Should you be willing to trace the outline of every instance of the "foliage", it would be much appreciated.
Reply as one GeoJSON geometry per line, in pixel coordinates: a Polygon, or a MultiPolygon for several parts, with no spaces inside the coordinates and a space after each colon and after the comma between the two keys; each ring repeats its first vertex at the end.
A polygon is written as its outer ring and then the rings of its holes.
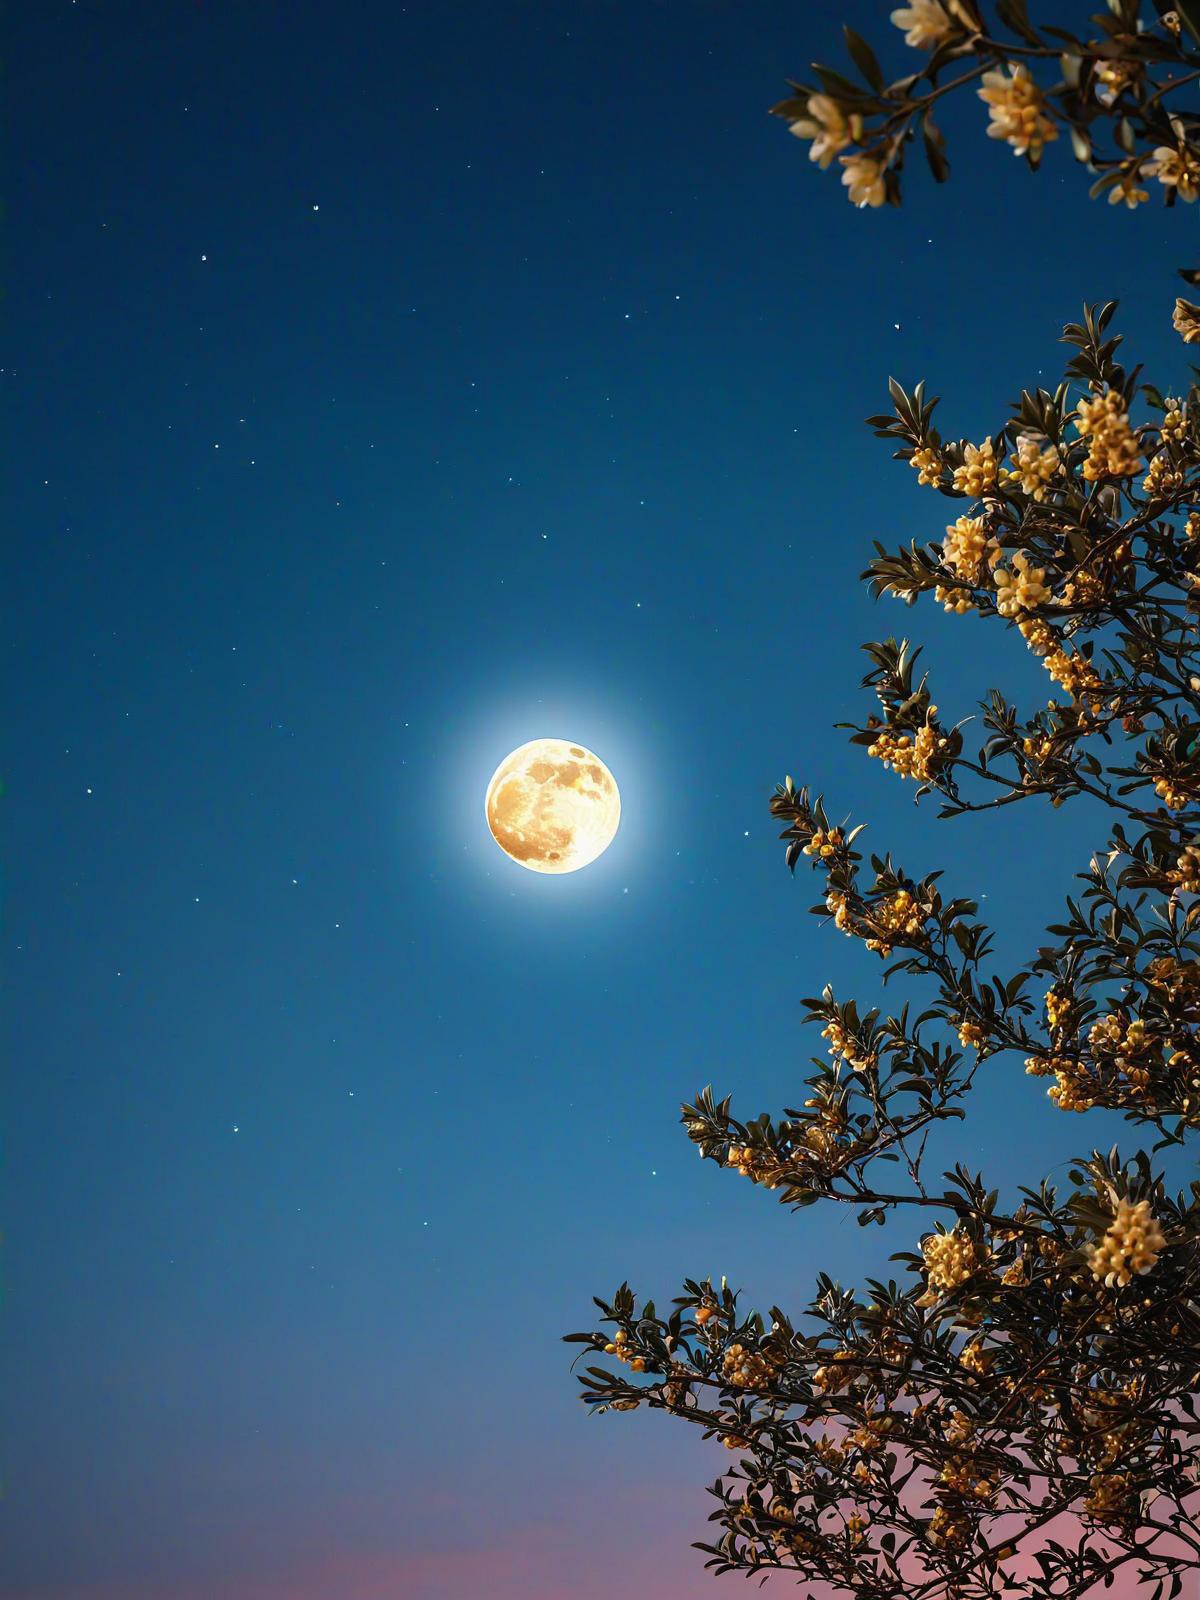
{"type": "Polygon", "coordinates": [[[851,200],[861,208],[900,203],[905,154],[918,139],[935,181],[943,182],[950,172],[945,139],[934,118],[934,107],[944,96],[973,88],[988,108],[988,136],[1003,140],[1032,167],[1038,167],[1047,145],[1065,134],[1076,159],[1096,175],[1090,193],[1132,208],[1149,200],[1151,184],[1169,205],[1200,197],[1200,113],[1180,93],[1200,80],[1200,0],[1148,8],[1138,0],[1114,0],[1079,33],[1033,20],[1024,0],[997,0],[988,8],[979,0],[913,0],[890,14],[909,46],[924,58],[917,68],[889,82],[871,45],[848,26],[844,30],[854,76],[814,63],[814,84],[794,82],[789,95],[772,109],[797,136],[810,141],[810,156],[825,169],[837,161],[851,200]]]}
{"type": "Polygon", "coordinates": [[[1016,804],[1064,805],[1086,795],[1109,815],[1108,837],[1040,949],[1016,973],[993,973],[990,934],[975,902],[857,847],[860,832],[832,823],[820,798],[786,780],[771,800],[792,870],[807,862],[822,881],[814,913],[870,950],[919,997],[889,1015],[825,991],[804,1004],[826,1043],[799,1106],[743,1122],[707,1089],[682,1114],[701,1155],[771,1191],[789,1208],[841,1201],[867,1226],[910,1206],[926,1225],[915,1248],[896,1254],[897,1276],[852,1293],[824,1275],[803,1318],[747,1313],[727,1285],[687,1281],[668,1311],[637,1302],[626,1284],[599,1305],[602,1328],[570,1336],[596,1361],[582,1372],[583,1398],[593,1410],[663,1409],[720,1440],[735,1458],[715,1485],[717,1533],[702,1547],[715,1571],[780,1569],[858,1600],[1005,1595],[1073,1600],[1118,1578],[1164,1600],[1199,1572],[1200,1182],[1173,1193],[1154,1159],[1200,1130],[1200,688],[1200,384],[1171,399],[1119,363],[1112,304],[1090,309],[1064,332],[1071,354],[1058,387],[1024,392],[981,444],[942,437],[923,387],[891,386],[892,410],[869,423],[927,488],[958,504],[941,541],[877,553],[863,577],[875,593],[972,614],[1039,658],[1059,692],[1049,704],[1025,712],[995,689],[981,707],[978,739],[944,723],[910,642],[890,638],[866,646],[877,709],[849,737],[951,816],[1016,804]],[[1067,1183],[1023,1188],[1014,1204],[960,1164],[938,1181],[925,1170],[926,1141],[935,1124],[961,1117],[982,1060],[994,1075],[1013,1057],[1047,1083],[1051,1115],[1108,1107],[1153,1134],[1151,1152],[1090,1151],[1071,1166],[1067,1183]]]}

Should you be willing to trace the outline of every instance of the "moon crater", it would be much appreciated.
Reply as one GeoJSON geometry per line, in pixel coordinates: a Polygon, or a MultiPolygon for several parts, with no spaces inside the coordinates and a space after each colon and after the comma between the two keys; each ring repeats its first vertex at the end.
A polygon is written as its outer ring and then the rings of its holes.
{"type": "Polygon", "coordinates": [[[488,826],[501,850],[527,869],[553,875],[575,871],[596,859],[610,845],[620,822],[620,797],[615,781],[604,763],[587,749],[560,739],[536,739],[516,749],[499,765],[488,786],[485,803],[488,826]]]}

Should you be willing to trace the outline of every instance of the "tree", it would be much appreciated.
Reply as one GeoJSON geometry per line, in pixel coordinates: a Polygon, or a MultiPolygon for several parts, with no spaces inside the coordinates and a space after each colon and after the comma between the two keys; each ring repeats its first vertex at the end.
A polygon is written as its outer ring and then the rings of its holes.
{"type": "MultiPolygon", "coordinates": [[[[1026,391],[980,444],[941,437],[925,389],[891,385],[892,412],[868,420],[926,487],[960,503],[940,543],[878,550],[863,576],[874,593],[976,615],[1041,660],[1058,695],[1027,714],[995,689],[982,705],[977,742],[941,720],[911,642],[889,638],[865,646],[877,707],[850,739],[940,805],[939,815],[1082,801],[1107,819],[1107,837],[1041,948],[1008,976],[990,970],[991,935],[974,901],[856,847],[859,831],[831,822],[822,800],[787,779],[770,800],[793,871],[804,862],[822,879],[813,913],[876,953],[915,996],[889,1016],[824,991],[804,1004],[826,1043],[800,1106],[742,1121],[707,1088],[682,1114],[701,1155],[773,1192],[786,1207],[844,1203],[867,1225],[910,1210],[921,1228],[896,1277],[853,1293],[823,1274],[803,1318],[746,1312],[727,1285],[687,1280],[667,1311],[637,1301],[627,1284],[598,1304],[602,1327],[569,1336],[595,1363],[582,1371],[583,1400],[595,1411],[663,1410],[719,1440],[736,1458],[712,1487],[718,1531],[702,1548],[715,1572],[780,1570],[857,1600],[976,1600],[1012,1592],[1034,1600],[1075,1600],[1120,1578],[1155,1600],[1172,1600],[1200,1570],[1200,1182],[1173,1191],[1157,1160],[1195,1141],[1200,1103],[1200,381],[1172,399],[1120,364],[1111,303],[1064,330],[1071,354],[1057,388],[1026,391]],[[961,1118],[981,1061],[1014,1056],[1047,1084],[1051,1115],[1109,1108],[1154,1138],[1150,1150],[1089,1152],[1072,1164],[1067,1185],[1026,1185],[1010,1200],[959,1164],[938,1183],[926,1170],[927,1139],[937,1124],[961,1118]]],[[[1175,318],[1185,339],[1194,337],[1188,311],[1175,318]]]]}
{"type": "Polygon", "coordinates": [[[850,200],[861,208],[900,203],[905,156],[918,133],[932,176],[940,183],[950,175],[945,143],[932,109],[946,95],[974,90],[987,107],[989,136],[1003,140],[1032,167],[1037,168],[1047,145],[1066,133],[1076,159],[1097,175],[1090,193],[1133,208],[1148,201],[1155,186],[1168,205],[1200,197],[1200,114],[1179,94],[1200,81],[1200,0],[1176,0],[1175,6],[1158,5],[1148,19],[1140,0],[1109,0],[1109,11],[1094,17],[1092,38],[1030,19],[1024,0],[996,0],[989,15],[979,0],[914,0],[890,14],[909,46],[925,59],[917,68],[888,83],[872,45],[847,26],[844,34],[858,79],[814,63],[815,85],[792,82],[790,95],[772,109],[798,137],[810,141],[809,155],[824,169],[838,161],[850,200]]]}

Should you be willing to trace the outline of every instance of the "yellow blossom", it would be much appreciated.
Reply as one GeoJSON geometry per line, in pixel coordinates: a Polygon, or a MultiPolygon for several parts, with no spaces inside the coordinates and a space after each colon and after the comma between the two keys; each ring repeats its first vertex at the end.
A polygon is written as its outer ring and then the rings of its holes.
{"type": "Polygon", "coordinates": [[[887,198],[884,176],[885,164],[878,158],[869,154],[863,153],[838,157],[844,169],[842,181],[848,189],[848,197],[853,205],[859,208],[875,208],[883,205],[887,198]]]}
{"type": "Polygon", "coordinates": [[[890,18],[893,24],[905,33],[905,43],[911,47],[931,50],[955,32],[955,23],[938,0],[910,0],[910,5],[891,11],[890,18]]]}
{"type": "Polygon", "coordinates": [[[935,599],[949,612],[960,615],[975,609],[975,603],[967,589],[938,585],[935,589],[935,599]]]}
{"type": "Polygon", "coordinates": [[[842,1026],[837,1020],[833,1018],[822,1031],[822,1036],[830,1041],[827,1053],[835,1058],[842,1058],[856,1071],[865,1071],[876,1063],[874,1054],[861,1051],[855,1039],[842,1026]]]}
{"type": "Polygon", "coordinates": [[[1136,1511],[1136,1499],[1133,1495],[1128,1477],[1122,1473],[1096,1473],[1089,1479],[1089,1492],[1083,1502],[1086,1513],[1097,1520],[1110,1526],[1120,1526],[1126,1523],[1136,1511]]]}
{"type": "Polygon", "coordinates": [[[960,516],[954,523],[947,525],[942,543],[942,563],[949,568],[964,582],[973,584],[979,581],[985,556],[988,552],[989,542],[982,516],[960,516]]]}
{"type": "Polygon", "coordinates": [[[1034,617],[1024,617],[1018,623],[1018,628],[1033,654],[1039,657],[1047,657],[1058,647],[1057,637],[1049,623],[1042,619],[1034,617]]]}
{"type": "Polygon", "coordinates": [[[921,1244],[929,1284],[936,1289],[950,1291],[962,1285],[980,1269],[981,1261],[975,1242],[969,1237],[955,1233],[945,1234],[935,1233],[925,1238],[921,1244]]]}
{"type": "Polygon", "coordinates": [[[1176,300],[1173,316],[1173,326],[1186,343],[1200,342],[1200,308],[1180,296],[1176,300]]]}
{"type": "Polygon", "coordinates": [[[912,939],[922,932],[925,920],[925,914],[909,891],[901,889],[895,892],[871,908],[871,915],[885,936],[865,938],[866,947],[886,958],[893,948],[892,939],[886,936],[902,935],[912,939]]]}
{"type": "Polygon", "coordinates": [[[927,723],[913,736],[907,733],[898,735],[887,729],[882,730],[868,749],[868,754],[881,760],[886,768],[891,768],[901,777],[929,781],[948,741],[932,723],[927,723]]]}
{"type": "Polygon", "coordinates": [[[922,486],[929,486],[939,483],[945,464],[935,450],[930,447],[921,447],[914,450],[909,463],[918,473],[918,483],[922,486]]]}
{"type": "Polygon", "coordinates": [[[1109,1287],[1124,1287],[1131,1283],[1134,1275],[1144,1275],[1154,1267],[1166,1242],[1160,1226],[1151,1211],[1149,1201],[1145,1199],[1134,1204],[1123,1198],[1118,1202],[1116,1214],[1099,1243],[1089,1247],[1088,1258],[1093,1278],[1109,1287]]]}
{"type": "Polygon", "coordinates": [[[928,1542],[936,1548],[958,1545],[965,1542],[969,1536],[969,1523],[963,1515],[939,1506],[933,1513],[927,1529],[928,1542]]]}
{"type": "Polygon", "coordinates": [[[789,131],[797,137],[812,140],[809,157],[823,169],[828,168],[835,156],[852,142],[852,128],[840,105],[831,97],[820,93],[809,96],[804,115],[790,124],[789,131]]]}
{"type": "Polygon", "coordinates": [[[1184,892],[1191,894],[1200,894],[1200,845],[1192,843],[1186,846],[1178,856],[1176,866],[1167,876],[1184,892]]]}
{"type": "Polygon", "coordinates": [[[1011,468],[1000,468],[999,481],[1002,485],[1016,486],[1038,503],[1044,499],[1047,487],[1060,470],[1061,464],[1058,452],[1052,448],[1042,448],[1036,439],[1024,436],[1017,440],[1017,452],[1010,456],[1011,468]]]}
{"type": "Polygon", "coordinates": [[[1025,66],[1019,65],[1012,69],[1011,76],[1001,69],[985,73],[982,80],[984,87],[977,92],[989,109],[989,137],[1007,140],[1017,156],[1029,154],[1036,162],[1044,145],[1057,138],[1057,129],[1045,113],[1045,99],[1025,66]]]}
{"type": "Polygon", "coordinates": [[[1186,437],[1188,426],[1187,406],[1179,399],[1168,398],[1160,429],[1163,440],[1175,443],[1180,442],[1186,437]]]}
{"type": "Polygon", "coordinates": [[[767,1385],[775,1369],[775,1364],[760,1352],[747,1350],[740,1342],[729,1345],[723,1356],[723,1375],[731,1386],[761,1388],[767,1385]]]}
{"type": "Polygon", "coordinates": [[[1045,569],[1031,566],[1024,552],[1017,552],[1012,558],[1011,568],[997,567],[994,574],[997,592],[997,609],[1000,615],[1011,618],[1044,604],[1051,598],[1051,591],[1045,583],[1045,569]]]}
{"type": "Polygon", "coordinates": [[[1140,204],[1147,202],[1149,198],[1148,192],[1138,186],[1136,172],[1129,172],[1122,175],[1121,180],[1108,191],[1108,203],[1113,206],[1123,202],[1128,209],[1134,209],[1140,204]]]}
{"type": "Polygon", "coordinates": [[[1159,146],[1154,151],[1152,160],[1145,168],[1148,175],[1157,177],[1162,185],[1173,188],[1180,199],[1189,203],[1194,202],[1200,194],[1200,160],[1190,146],[1182,142],[1177,147],[1159,146]]]}
{"type": "Polygon", "coordinates": [[[1186,809],[1190,805],[1192,798],[1187,791],[1175,787],[1171,780],[1164,776],[1157,779],[1154,786],[1155,792],[1169,810],[1177,811],[1186,809]]]}
{"type": "Polygon", "coordinates": [[[978,498],[996,483],[999,464],[996,458],[993,440],[989,438],[982,445],[976,446],[966,442],[963,447],[963,464],[953,470],[953,485],[955,489],[974,498],[978,498]]]}
{"type": "Polygon", "coordinates": [[[1043,663],[1051,678],[1065,690],[1073,700],[1078,700],[1084,692],[1097,692],[1102,686],[1102,681],[1091,663],[1083,656],[1069,653],[1062,649],[1055,649],[1047,654],[1043,663]]]}
{"type": "Polygon", "coordinates": [[[1097,65],[1095,72],[1097,98],[1106,106],[1111,106],[1127,86],[1137,77],[1140,70],[1137,63],[1125,60],[1110,60],[1097,65]]]}
{"type": "Polygon", "coordinates": [[[1142,468],[1138,442],[1130,426],[1124,400],[1118,391],[1109,390],[1099,395],[1081,398],[1076,406],[1076,427],[1081,436],[1089,439],[1089,455],[1082,468],[1082,476],[1089,481],[1110,477],[1131,476],[1142,468]]]}

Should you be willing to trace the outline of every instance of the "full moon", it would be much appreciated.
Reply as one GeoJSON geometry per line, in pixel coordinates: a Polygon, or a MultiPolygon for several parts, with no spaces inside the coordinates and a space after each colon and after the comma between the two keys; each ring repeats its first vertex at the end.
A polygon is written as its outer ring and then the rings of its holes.
{"type": "Polygon", "coordinates": [[[602,854],[617,833],[620,817],[620,795],[616,784],[606,765],[588,749],[561,739],[541,738],[522,745],[501,762],[487,787],[485,810],[489,829],[501,849],[516,862],[532,871],[553,874],[569,873],[589,864],[602,854]]]}

